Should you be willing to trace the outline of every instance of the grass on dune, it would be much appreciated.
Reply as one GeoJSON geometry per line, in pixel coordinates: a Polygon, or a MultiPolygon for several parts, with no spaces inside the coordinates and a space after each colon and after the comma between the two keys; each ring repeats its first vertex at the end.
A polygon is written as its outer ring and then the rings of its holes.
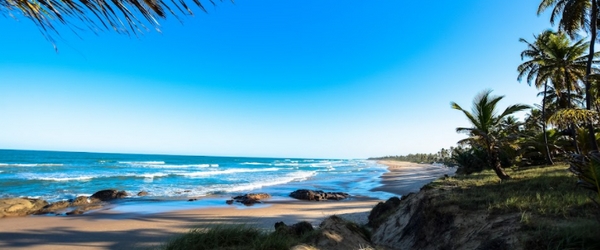
{"type": "Polygon", "coordinates": [[[316,234],[317,230],[305,234],[301,237],[297,237],[287,234],[273,232],[269,232],[256,228],[244,225],[217,225],[212,227],[204,229],[192,229],[187,233],[174,238],[165,244],[161,249],[168,250],[219,249],[226,250],[243,250],[247,249],[260,250],[262,249],[267,250],[289,249],[294,246],[307,241],[307,239],[316,234]]]}
{"type": "Polygon", "coordinates": [[[567,218],[574,217],[585,217],[592,216],[589,212],[597,209],[595,204],[589,199],[591,192],[575,187],[576,177],[568,171],[566,165],[559,165],[555,166],[525,169],[509,171],[512,179],[501,182],[492,170],[465,176],[460,176],[437,180],[427,186],[441,188],[454,187],[445,200],[449,205],[458,205],[461,209],[470,210],[487,209],[494,213],[520,212],[546,216],[567,218]]]}
{"type": "Polygon", "coordinates": [[[521,213],[521,229],[518,233],[525,239],[525,249],[600,249],[600,209],[589,197],[595,197],[593,192],[576,187],[577,178],[567,170],[568,165],[557,165],[546,167],[537,167],[507,170],[513,179],[501,182],[493,171],[489,170],[465,176],[458,176],[436,180],[425,187],[447,190],[436,203],[441,206],[455,205],[466,211],[486,210],[492,215],[515,213],[521,213]]]}

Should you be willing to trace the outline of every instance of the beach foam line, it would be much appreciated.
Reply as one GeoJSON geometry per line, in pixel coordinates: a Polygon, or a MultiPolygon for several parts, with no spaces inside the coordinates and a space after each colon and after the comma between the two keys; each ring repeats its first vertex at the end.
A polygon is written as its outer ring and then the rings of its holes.
{"type": "Polygon", "coordinates": [[[275,178],[271,180],[263,180],[251,183],[239,185],[235,185],[227,184],[229,185],[224,185],[223,190],[215,190],[215,192],[238,192],[259,189],[263,187],[279,185],[297,181],[303,181],[317,174],[315,171],[306,172],[298,171],[299,172],[288,173],[285,177],[275,178]]]}
{"type": "Polygon", "coordinates": [[[163,161],[119,161],[118,163],[122,164],[139,165],[163,165],[166,163],[163,161]]]}
{"type": "Polygon", "coordinates": [[[240,165],[265,165],[269,166],[274,164],[271,163],[267,163],[255,162],[242,162],[244,163],[240,163],[240,165]]]}
{"type": "Polygon", "coordinates": [[[37,178],[37,180],[52,181],[62,182],[71,181],[88,181],[94,178],[95,177],[85,176],[81,176],[79,177],[43,177],[37,178]]]}
{"type": "Polygon", "coordinates": [[[129,166],[147,168],[162,168],[167,169],[172,168],[170,169],[185,168],[204,168],[215,167],[219,167],[219,164],[179,164],[181,165],[173,164],[165,164],[165,162],[141,162],[129,163],[118,162],[122,164],[126,164],[129,166]]]}
{"type": "Polygon", "coordinates": [[[231,169],[215,171],[204,171],[200,172],[184,173],[174,173],[174,174],[183,176],[192,177],[204,177],[209,176],[226,174],[241,173],[262,172],[269,172],[278,171],[282,169],[280,168],[273,168],[255,169],[241,168],[239,169],[231,169]]]}
{"type": "Polygon", "coordinates": [[[4,163],[0,163],[0,167],[54,167],[63,166],[63,164],[45,163],[30,163],[22,164],[4,163]]]}

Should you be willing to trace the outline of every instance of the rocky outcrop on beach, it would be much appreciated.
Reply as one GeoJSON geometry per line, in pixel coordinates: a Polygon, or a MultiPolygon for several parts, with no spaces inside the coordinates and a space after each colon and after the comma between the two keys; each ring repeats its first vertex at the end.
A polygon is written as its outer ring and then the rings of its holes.
{"type": "Polygon", "coordinates": [[[227,200],[226,203],[228,204],[232,204],[236,202],[243,204],[247,206],[250,206],[257,203],[261,203],[261,200],[271,198],[271,195],[270,195],[266,193],[248,193],[250,194],[241,195],[233,197],[232,196],[232,200],[227,200]]]}
{"type": "Polygon", "coordinates": [[[81,214],[88,211],[97,209],[101,208],[106,204],[98,199],[91,199],[86,196],[80,196],[75,199],[70,200],[66,201],[60,201],[48,204],[42,208],[32,213],[38,215],[43,214],[59,214],[72,215],[81,214]]]}
{"type": "Polygon", "coordinates": [[[25,216],[35,213],[44,207],[49,204],[45,200],[29,198],[7,198],[3,199],[0,199],[0,218],[7,217],[25,216]]]}
{"type": "Polygon", "coordinates": [[[88,198],[87,196],[78,196],[76,199],[72,200],[70,206],[82,206],[90,204],[91,202],[88,198]]]}
{"type": "Polygon", "coordinates": [[[90,200],[97,199],[101,201],[111,201],[111,200],[123,198],[129,196],[129,194],[125,191],[119,191],[115,189],[110,189],[106,190],[102,190],[95,193],[91,196],[90,195],[90,200]]]}
{"type": "Polygon", "coordinates": [[[376,246],[392,249],[521,249],[517,236],[514,232],[520,228],[519,213],[499,215],[495,215],[486,210],[466,211],[461,209],[456,205],[445,205],[436,203],[437,198],[443,196],[445,191],[436,189],[422,190],[418,193],[409,195],[400,201],[396,198],[392,201],[388,200],[387,205],[381,205],[379,212],[372,211],[368,222],[374,226],[371,239],[376,246]],[[384,206],[391,209],[387,210],[380,209],[384,206]]]}
{"type": "Polygon", "coordinates": [[[67,208],[71,206],[71,202],[67,201],[57,201],[59,202],[52,203],[47,205],[40,209],[35,212],[35,214],[43,214],[56,213],[67,208]]]}
{"type": "Polygon", "coordinates": [[[315,201],[336,200],[340,200],[345,199],[349,197],[349,194],[341,192],[326,192],[319,190],[314,190],[300,189],[295,191],[290,194],[290,197],[297,199],[311,201],[315,201]]]}
{"type": "Polygon", "coordinates": [[[124,191],[120,191],[112,189],[108,190],[102,190],[95,193],[91,197],[84,196],[80,196],[75,199],[67,201],[59,201],[51,203],[41,199],[25,198],[10,198],[0,199],[0,218],[7,217],[12,217],[32,215],[51,214],[61,214],[72,215],[81,214],[88,211],[102,208],[108,201],[123,198],[129,195],[124,191]]]}

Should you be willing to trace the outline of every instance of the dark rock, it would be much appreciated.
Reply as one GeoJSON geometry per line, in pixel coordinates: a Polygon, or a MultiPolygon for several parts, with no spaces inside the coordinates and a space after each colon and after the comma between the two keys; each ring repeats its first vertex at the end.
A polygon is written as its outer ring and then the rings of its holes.
{"type": "Polygon", "coordinates": [[[271,195],[266,193],[249,193],[251,194],[246,194],[246,198],[249,199],[259,200],[271,198],[271,195]]]}
{"type": "Polygon", "coordinates": [[[234,200],[226,200],[226,204],[230,205],[233,204],[234,200]]]}
{"type": "Polygon", "coordinates": [[[66,215],[80,215],[84,213],[84,212],[86,212],[81,209],[77,209],[73,210],[69,212],[66,213],[66,215]]]}
{"type": "Polygon", "coordinates": [[[187,200],[189,201],[189,202],[198,200],[196,198],[192,198],[187,200]]]}
{"type": "Polygon", "coordinates": [[[91,202],[90,201],[87,196],[79,196],[71,202],[71,206],[80,206],[87,205],[91,202]]]}
{"type": "MultiPolygon", "coordinates": [[[[379,202],[371,211],[368,217],[369,222],[368,223],[369,226],[376,227],[380,225],[384,220],[388,216],[395,212],[400,205],[401,200],[397,197],[393,197],[384,202],[379,202]]],[[[403,197],[405,196],[401,197],[404,199],[409,196],[403,197]]]]}
{"type": "Polygon", "coordinates": [[[300,189],[295,191],[290,194],[290,197],[302,200],[314,201],[335,200],[340,200],[348,198],[350,196],[346,193],[340,192],[325,192],[321,190],[314,190],[300,189]]]}
{"type": "Polygon", "coordinates": [[[257,203],[262,203],[258,200],[252,199],[247,198],[245,199],[238,201],[247,206],[249,206],[253,205],[257,203]]]}
{"type": "Polygon", "coordinates": [[[277,233],[285,234],[295,236],[301,236],[306,233],[314,230],[313,226],[309,223],[305,221],[304,221],[297,223],[290,226],[287,225],[283,222],[276,222],[274,226],[277,233]]]}
{"type": "Polygon", "coordinates": [[[137,193],[137,196],[147,196],[148,194],[148,192],[146,191],[141,191],[137,193]]]}
{"type": "Polygon", "coordinates": [[[95,199],[97,199],[101,201],[108,201],[116,199],[124,198],[124,197],[128,196],[127,192],[123,191],[118,191],[114,189],[109,189],[111,190],[102,190],[97,192],[93,194],[90,198],[95,199]]]}
{"type": "Polygon", "coordinates": [[[5,217],[24,216],[37,213],[40,210],[47,206],[49,204],[45,200],[28,198],[6,198],[4,199],[0,199],[0,218],[5,217]]]}
{"type": "Polygon", "coordinates": [[[60,201],[50,204],[47,205],[41,209],[35,212],[35,214],[42,214],[55,213],[66,208],[70,206],[70,202],[68,201],[60,201]]]}
{"type": "MultiPolygon", "coordinates": [[[[234,202],[233,201],[241,203],[247,206],[250,206],[257,203],[261,203],[260,199],[266,199],[272,197],[268,194],[264,193],[258,193],[256,194],[248,194],[232,197],[233,199],[232,203],[234,202]]],[[[231,204],[227,201],[226,200],[227,204],[231,204]]]]}

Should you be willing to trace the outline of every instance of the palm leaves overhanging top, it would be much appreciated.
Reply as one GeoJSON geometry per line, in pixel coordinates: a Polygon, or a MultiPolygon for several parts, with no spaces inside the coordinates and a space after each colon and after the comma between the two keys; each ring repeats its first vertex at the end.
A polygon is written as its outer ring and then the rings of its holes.
{"type": "MultiPolygon", "coordinates": [[[[47,35],[49,31],[56,31],[56,24],[66,24],[70,27],[76,27],[71,21],[81,22],[92,30],[113,30],[119,33],[136,34],[148,29],[146,23],[158,30],[158,19],[165,19],[169,15],[176,17],[180,14],[189,15],[194,14],[189,6],[194,5],[198,6],[202,11],[206,12],[205,6],[201,0],[173,0],[167,1],[155,0],[41,0],[0,0],[0,14],[14,17],[22,15],[31,20],[47,35]]],[[[215,5],[214,0],[205,0],[210,4],[215,5]]]]}

